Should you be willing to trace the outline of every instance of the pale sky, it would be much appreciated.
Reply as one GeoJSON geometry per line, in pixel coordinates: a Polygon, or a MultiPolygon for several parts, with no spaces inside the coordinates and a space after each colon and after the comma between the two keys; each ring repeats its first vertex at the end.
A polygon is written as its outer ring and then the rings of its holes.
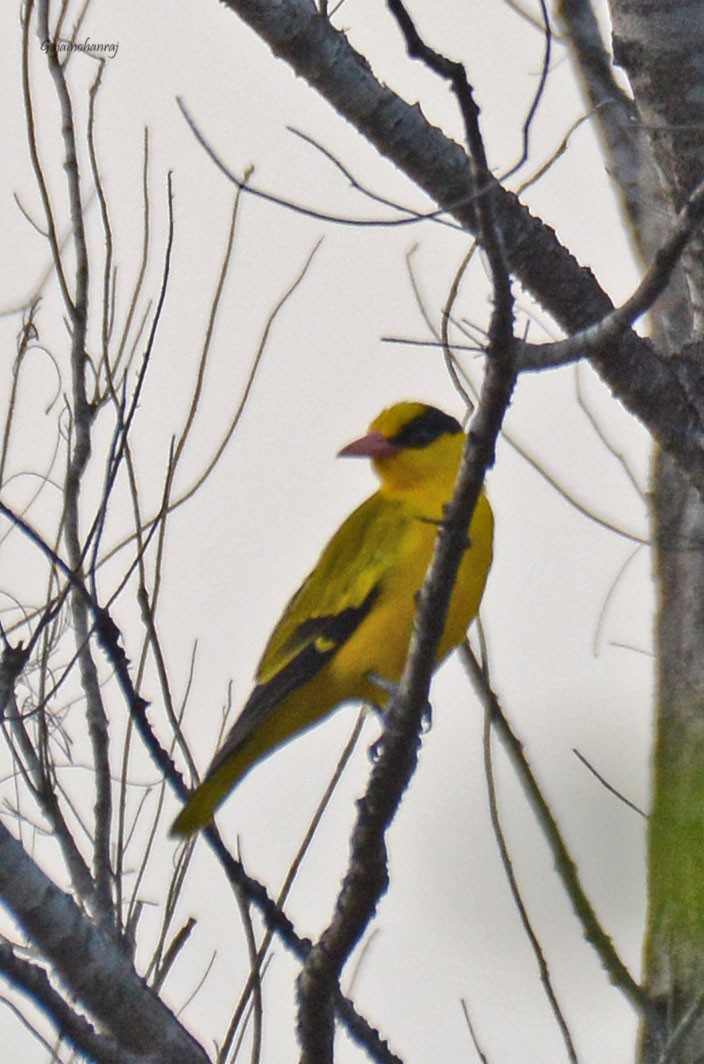
{"type": "MultiPolygon", "coordinates": [[[[246,697],[261,649],[283,606],[341,520],[375,485],[366,464],[335,462],[335,455],[382,407],[403,397],[427,400],[461,417],[463,410],[436,348],[384,342],[387,337],[423,341],[429,336],[409,279],[406,257],[413,245],[415,277],[435,326],[468,239],[439,224],[376,229],[333,226],[245,196],[198,419],[176,478],[176,494],[191,485],[216,448],[239,399],[268,316],[322,237],[307,276],[274,324],[244,417],[222,461],[199,494],[171,518],[159,625],[177,703],[184,695],[193,645],[199,646],[185,729],[201,770],[214,752],[229,683],[235,708],[246,697]]],[[[175,238],[169,292],[133,436],[146,513],[158,507],[171,438],[184,425],[235,193],[195,141],[175,102],[180,96],[214,150],[237,174],[254,165],[253,184],[278,196],[349,218],[390,217],[391,213],[352,191],[343,175],[288,127],[313,137],[376,193],[426,211],[429,203],[226,9],[217,3],[94,1],[79,37],[120,45],[106,65],[97,113],[97,148],[115,232],[120,314],[141,254],[141,163],[144,126],[151,132],[149,184],[153,225],[147,294],[156,300],[164,251],[167,171],[174,172],[175,238]]],[[[640,806],[647,804],[652,595],[649,551],[626,540],[584,518],[505,441],[487,485],[497,519],[495,560],[483,607],[493,681],[557,814],[606,929],[637,974],[644,895],[642,821],[602,789],[571,753],[575,747],[614,785],[640,806]]],[[[407,1063],[474,1058],[459,1002],[465,998],[482,1045],[491,1061],[558,1062],[567,1059],[506,886],[488,820],[481,751],[482,713],[456,660],[435,678],[433,727],[425,737],[420,765],[389,838],[392,882],[355,981],[353,999],[407,1063]]],[[[578,377],[588,408],[648,490],[648,439],[585,366],[520,380],[506,432],[581,505],[638,536],[647,537],[646,505],[577,402],[578,377]]],[[[583,1063],[622,1058],[632,1044],[636,1024],[627,1005],[607,981],[561,893],[548,852],[500,751],[497,756],[501,809],[517,869],[583,1063]]],[[[542,39],[501,0],[416,0],[413,10],[433,46],[464,60],[477,93],[490,160],[498,174],[520,154],[521,125],[540,71],[542,39]]],[[[258,767],[222,809],[218,822],[230,843],[239,842],[249,871],[276,893],[356,717],[351,707],[258,767]]],[[[179,1009],[205,978],[182,1018],[208,1048],[221,1036],[248,969],[237,909],[203,845],[193,863],[175,926],[194,913],[201,920],[166,986],[166,999],[179,1009]]],[[[585,122],[572,134],[568,150],[525,198],[619,301],[637,279],[593,133],[585,122]]],[[[19,72],[20,36],[16,4],[1,9],[4,49],[0,72],[7,162],[0,173],[2,308],[21,306],[48,264],[46,246],[16,207],[13,193],[37,220],[41,213],[24,140],[19,72]]],[[[364,787],[377,726],[371,719],[291,893],[288,910],[302,935],[316,935],[327,923],[345,864],[355,799],[364,787]]],[[[347,0],[334,20],[368,56],[377,76],[458,139],[462,132],[449,90],[407,59],[384,4],[347,0]]],[[[58,391],[55,372],[36,354],[3,497],[16,506],[32,498],[31,471],[48,470],[56,421],[44,412],[58,391]]],[[[552,70],[533,133],[530,162],[513,181],[515,188],[543,164],[584,111],[565,54],[555,42],[552,70]]],[[[265,979],[265,1063],[296,1061],[292,988],[297,968],[278,943],[265,979]]],[[[172,798],[144,884],[143,961],[149,956],[174,852],[165,832],[176,806],[172,798]]],[[[56,196],[62,192],[58,130],[38,42],[32,52],[40,142],[56,196]]],[[[483,269],[477,256],[461,291],[456,316],[479,330],[487,326],[489,309],[483,269]]],[[[0,560],[0,587],[6,595],[46,581],[42,563],[25,550],[21,570],[10,548],[0,560]]],[[[65,339],[51,282],[44,296],[41,339],[58,354],[65,339]]],[[[47,1057],[6,1011],[2,1025],[27,1064],[47,1057]]],[[[139,648],[134,601],[121,598],[115,609],[133,661],[139,648]]],[[[20,318],[1,317],[3,381],[10,379],[20,318]]],[[[80,122],[95,63],[78,55],[71,62],[80,122]]],[[[541,340],[551,327],[518,291],[523,326],[541,340]]],[[[154,672],[142,684],[158,728],[164,721],[154,672]]],[[[126,502],[106,531],[106,545],[118,542],[131,520],[126,502]]],[[[43,496],[28,513],[40,527],[51,518],[53,504],[43,496]]],[[[364,1060],[362,1051],[340,1041],[340,1064],[364,1060]]],[[[481,363],[468,352],[462,363],[477,382],[481,363]]],[[[107,567],[102,591],[107,597],[120,570],[107,567]]],[[[92,234],[100,238],[95,202],[87,213],[92,234]]],[[[141,782],[155,782],[155,768],[143,761],[141,782]]],[[[63,878],[48,848],[43,866],[63,878]]]]}

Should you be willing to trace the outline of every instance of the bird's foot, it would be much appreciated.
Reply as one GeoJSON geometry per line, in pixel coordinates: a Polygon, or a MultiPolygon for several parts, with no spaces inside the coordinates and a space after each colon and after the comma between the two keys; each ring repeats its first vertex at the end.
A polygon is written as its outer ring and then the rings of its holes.
{"type": "Polygon", "coordinates": [[[429,699],[426,702],[422,712],[421,727],[422,734],[426,734],[432,729],[432,705],[429,699]]]}
{"type": "MultiPolygon", "coordinates": [[[[368,673],[366,678],[387,695],[387,704],[398,693],[399,684],[375,673],[368,673]]],[[[432,726],[432,704],[428,699],[422,711],[421,728],[423,734],[429,732],[432,726]]],[[[380,755],[383,741],[383,734],[369,747],[369,757],[373,762],[377,761],[380,755]]],[[[387,708],[371,701],[370,707],[377,715],[383,719],[387,708]]]]}
{"type": "MultiPolygon", "coordinates": [[[[373,672],[367,672],[365,678],[387,696],[386,702],[391,700],[398,692],[399,688],[398,682],[389,679],[373,672]]],[[[383,714],[384,710],[377,704],[372,703],[373,708],[383,714]]]]}
{"type": "Polygon", "coordinates": [[[369,746],[368,753],[369,758],[372,763],[376,763],[379,759],[381,755],[383,743],[383,733],[369,746]]]}

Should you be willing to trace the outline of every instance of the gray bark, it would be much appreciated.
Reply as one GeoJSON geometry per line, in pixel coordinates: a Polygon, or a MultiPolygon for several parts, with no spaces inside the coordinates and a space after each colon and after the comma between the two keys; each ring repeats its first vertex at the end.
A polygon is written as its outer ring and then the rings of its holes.
{"type": "Polygon", "coordinates": [[[140,1057],[144,1064],[207,1064],[208,1056],[136,972],[124,948],[82,913],[72,898],[57,887],[27,854],[19,842],[0,823],[0,896],[29,940],[40,952],[75,1000],[98,1022],[102,1031],[112,1037],[118,1045],[140,1057]]]}
{"type": "MultiPolygon", "coordinates": [[[[466,151],[426,121],[419,106],[411,106],[376,79],[365,58],[355,51],[345,36],[320,15],[309,0],[224,0],[224,4],[251,26],[267,42],[275,54],[283,59],[389,160],[471,232],[477,232],[477,220],[473,205],[474,187],[466,151]]],[[[649,343],[629,331],[619,340],[592,354],[590,361],[618,399],[646,426],[656,440],[671,453],[704,493],[704,419],[695,399],[700,380],[689,359],[672,364],[658,357],[649,343]]],[[[569,334],[601,320],[613,307],[589,269],[582,268],[547,225],[530,215],[513,194],[500,190],[494,201],[496,221],[511,272],[569,334]]]]}
{"type": "MultiPolygon", "coordinates": [[[[657,589],[656,639],[657,671],[656,733],[653,757],[653,795],[649,834],[648,871],[649,906],[644,955],[645,989],[658,1006],[656,1014],[643,1023],[640,1054],[642,1064],[660,1060],[664,1049],[681,1064],[700,1060],[704,1030],[699,1003],[704,983],[704,676],[704,510],[701,497],[667,452],[658,454],[654,468],[653,527],[657,589]]],[[[611,2],[615,56],[629,75],[641,128],[646,130],[667,198],[676,210],[704,174],[704,24],[700,3],[611,2]]],[[[654,317],[654,335],[663,354],[701,338],[704,291],[704,244],[696,236],[685,253],[679,285],[659,306],[654,317]]],[[[649,239],[645,217],[638,239],[649,239]]]]}

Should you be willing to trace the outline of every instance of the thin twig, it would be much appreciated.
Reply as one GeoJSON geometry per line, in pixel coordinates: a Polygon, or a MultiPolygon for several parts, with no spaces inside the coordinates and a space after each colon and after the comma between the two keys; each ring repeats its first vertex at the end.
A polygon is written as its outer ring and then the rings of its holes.
{"type": "MultiPolygon", "coordinates": [[[[60,109],[67,197],[73,233],[72,247],[75,259],[73,299],[65,298],[64,304],[71,323],[71,408],[73,445],[66,471],[64,491],[63,532],[71,565],[76,574],[81,572],[83,553],[81,545],[78,502],[83,478],[90,458],[92,446],[91,435],[94,414],[86,394],[88,300],[90,268],[81,194],[76,135],[71,97],[62,66],[54,48],[48,47],[46,57],[60,109]]],[[[88,641],[88,621],[85,603],[80,597],[72,596],[72,607],[81,680],[86,702],[86,715],[95,763],[95,791],[94,874],[98,895],[104,902],[103,923],[112,923],[112,873],[110,855],[110,834],[112,805],[108,743],[108,724],[97,672],[88,641]]],[[[38,0],[38,28],[43,40],[54,40],[49,29],[49,0],[38,0]]],[[[52,241],[54,253],[59,253],[52,241]]]]}
{"type": "MultiPolygon", "coordinates": [[[[80,578],[28,523],[0,500],[0,514],[17,526],[58,571],[65,576],[75,593],[83,599],[93,615],[95,636],[111,664],[122,695],[148,752],[180,801],[185,801],[190,792],[176,766],[154,733],[147,716],[148,703],[135,688],[131,678],[128,659],[121,643],[121,633],[107,609],[99,605],[80,578]]],[[[311,948],[310,941],[300,936],[284,911],[280,909],[262,884],[248,874],[240,862],[235,859],[226,848],[215,826],[210,824],[202,833],[231,885],[241,887],[260,911],[267,925],[273,928],[290,951],[302,961],[306,958],[311,948]]],[[[354,1041],[365,1048],[378,1064],[401,1064],[400,1060],[390,1049],[379,1033],[356,1010],[352,1002],[343,996],[338,988],[334,993],[334,1007],[354,1041]]]]}
{"type": "Polygon", "coordinates": [[[644,314],[649,311],[668,285],[673,272],[690,240],[698,231],[704,212],[704,180],[693,191],[680,211],[666,239],[657,251],[634,292],[620,307],[616,308],[595,323],[563,340],[545,344],[521,343],[516,353],[522,370],[536,370],[570,363],[606,350],[612,345],[644,314]]]}
{"type": "Polygon", "coordinates": [[[511,167],[509,171],[501,176],[502,183],[514,175],[525,163],[529,159],[530,137],[530,132],[544,94],[551,63],[553,33],[550,18],[545,0],[539,0],[541,13],[544,48],[540,74],[537,86],[522,127],[522,151],[518,161],[511,167]]]}
{"type": "MultiPolygon", "coordinates": [[[[177,103],[193,135],[216,167],[236,188],[264,201],[316,220],[331,223],[337,225],[364,228],[392,228],[409,225],[414,225],[434,218],[444,211],[435,210],[426,214],[411,213],[401,218],[372,219],[366,218],[352,218],[342,215],[333,215],[256,188],[239,178],[216,153],[201,131],[181,98],[177,97],[177,103]]],[[[393,205],[396,210],[405,212],[406,208],[393,205]]]]}
{"type": "MultiPolygon", "coordinates": [[[[309,848],[324,813],[328,806],[344,770],[352,755],[359,739],[366,714],[364,710],[361,710],[330,779],[320,800],[300,845],[288,871],[281,889],[277,897],[277,904],[283,908],[304,857],[309,848]]],[[[256,966],[249,978],[228,1028],[228,1032],[222,1044],[221,1057],[224,1062],[227,1053],[253,987],[261,970],[271,943],[272,933],[269,929],[260,947],[256,966]]]]}
{"type": "Polygon", "coordinates": [[[475,688],[485,708],[491,715],[492,723],[509,756],[523,788],[552,852],[557,870],[586,938],[594,948],[609,977],[641,1015],[648,1015],[652,1006],[646,992],[638,985],[617,953],[611,940],[602,927],[580,881],[575,864],[563,840],[558,826],[525,757],[521,744],[513,732],[496,695],[487,682],[482,667],[466,642],[461,649],[462,658],[475,688]]]}
{"type": "Polygon", "coordinates": [[[644,819],[648,820],[648,814],[629,799],[615,787],[607,781],[605,777],[597,771],[593,765],[575,748],[573,748],[573,753],[584,766],[598,781],[606,790],[617,798],[626,806],[635,812],[644,819]]]}
{"type": "Polygon", "coordinates": [[[289,131],[310,145],[337,168],[350,183],[351,187],[373,201],[382,205],[403,213],[420,221],[429,221],[456,230],[462,228],[445,216],[445,212],[437,209],[430,212],[418,212],[409,207],[375,193],[362,184],[358,178],[328,149],[318,142],[309,134],[292,127],[288,127],[289,131]]]}
{"type": "Polygon", "coordinates": [[[485,774],[489,799],[490,819],[511,895],[537,964],[541,983],[564,1042],[568,1057],[572,1064],[577,1064],[578,1059],[568,1024],[558,1001],[544,952],[525,905],[516,876],[501,822],[493,766],[491,743],[492,717],[489,709],[485,707],[483,745],[485,774]]]}
{"type": "Polygon", "coordinates": [[[489,1060],[481,1047],[473,1025],[466,1000],[462,997],[461,1005],[466,1024],[474,1047],[481,1064],[489,1064],[489,1060]]]}

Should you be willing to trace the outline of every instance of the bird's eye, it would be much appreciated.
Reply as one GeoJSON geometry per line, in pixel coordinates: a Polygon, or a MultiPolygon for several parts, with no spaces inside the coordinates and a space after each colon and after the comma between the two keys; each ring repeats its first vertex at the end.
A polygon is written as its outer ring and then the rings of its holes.
{"type": "Polygon", "coordinates": [[[456,419],[433,407],[426,407],[421,414],[412,419],[393,437],[392,442],[400,447],[420,449],[428,446],[444,433],[455,434],[462,431],[461,426],[456,419]]]}

